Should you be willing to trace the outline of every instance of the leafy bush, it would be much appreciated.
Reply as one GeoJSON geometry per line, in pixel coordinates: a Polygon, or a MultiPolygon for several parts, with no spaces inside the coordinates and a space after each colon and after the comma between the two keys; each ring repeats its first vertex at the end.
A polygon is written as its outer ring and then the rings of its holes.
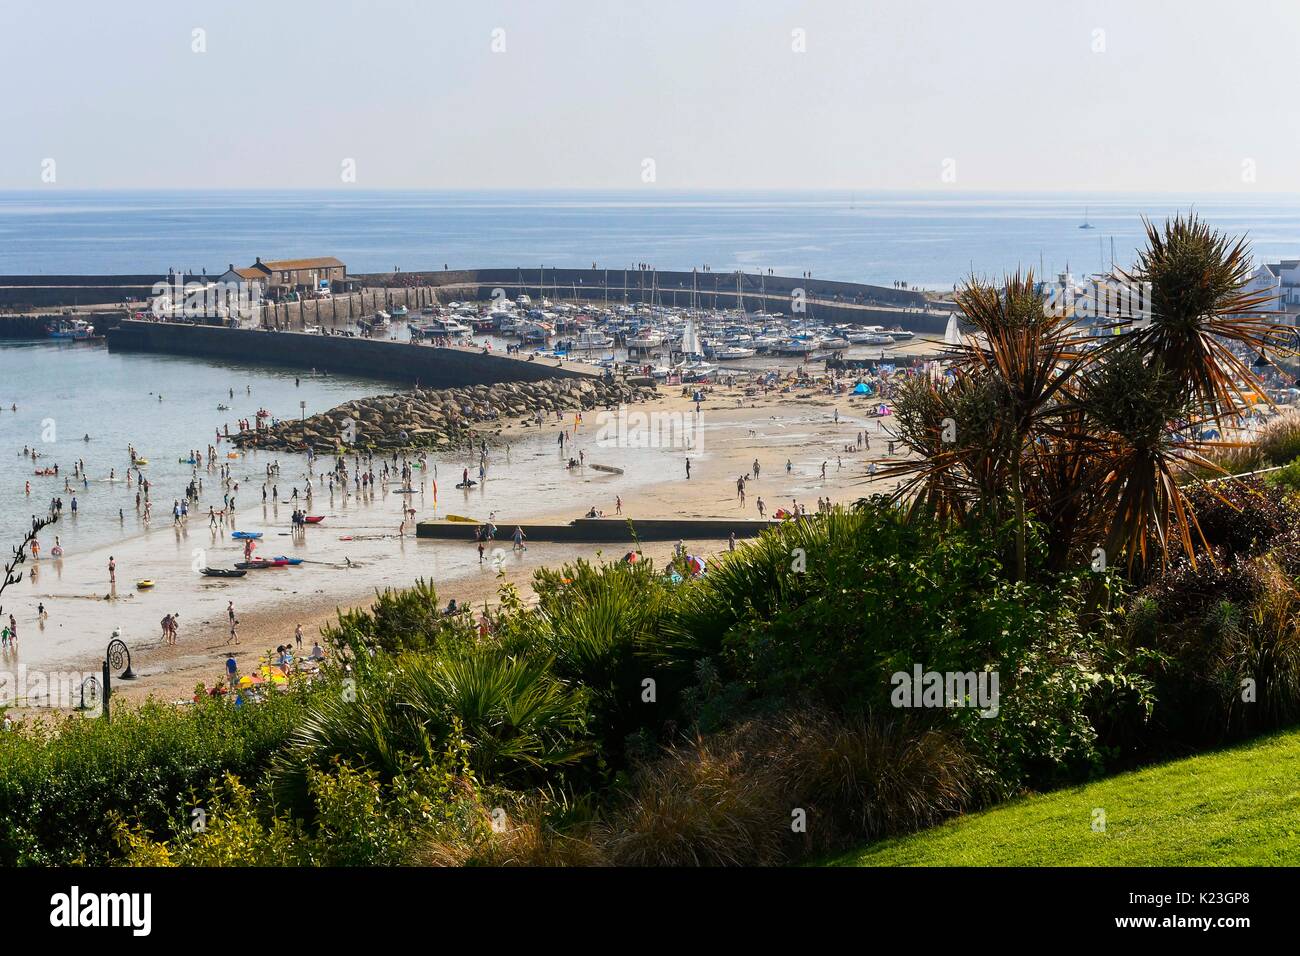
{"type": "Polygon", "coordinates": [[[399,590],[389,589],[376,593],[376,599],[369,609],[354,609],[338,612],[336,624],[322,629],[322,633],[328,643],[348,652],[347,657],[363,662],[374,652],[393,654],[409,651],[441,652],[466,646],[474,640],[474,629],[467,615],[443,615],[434,584],[419,578],[411,588],[399,590]]]}
{"type": "Polygon", "coordinates": [[[182,817],[185,795],[231,773],[256,780],[295,729],[315,691],[297,687],[254,706],[238,708],[227,700],[206,698],[186,709],[152,700],[136,708],[117,707],[111,723],[98,719],[69,718],[56,726],[33,722],[0,736],[0,861],[5,865],[103,864],[115,853],[110,813],[130,814],[150,828],[166,829],[182,817]]]}
{"type": "Polygon", "coordinates": [[[308,785],[314,808],[314,826],[309,830],[298,818],[269,812],[258,804],[255,793],[232,774],[210,788],[205,804],[193,808],[202,814],[202,826],[178,830],[169,841],[159,841],[139,823],[129,824],[119,817],[114,820],[116,837],[127,865],[146,866],[368,866],[409,864],[414,849],[434,838],[455,832],[457,840],[466,841],[485,824],[474,802],[471,782],[458,775],[453,753],[443,765],[429,768],[410,768],[384,785],[373,771],[357,771],[341,763],[327,772],[309,770],[308,785]]]}
{"type": "Polygon", "coordinates": [[[463,739],[474,774],[481,780],[527,782],[543,770],[572,764],[588,754],[586,693],[565,684],[550,673],[549,661],[514,657],[488,645],[441,656],[405,655],[375,670],[352,687],[316,696],[293,736],[288,748],[274,759],[273,781],[281,803],[307,813],[310,770],[325,771],[336,759],[378,774],[382,782],[392,781],[411,760],[433,767],[450,743],[463,739]]]}

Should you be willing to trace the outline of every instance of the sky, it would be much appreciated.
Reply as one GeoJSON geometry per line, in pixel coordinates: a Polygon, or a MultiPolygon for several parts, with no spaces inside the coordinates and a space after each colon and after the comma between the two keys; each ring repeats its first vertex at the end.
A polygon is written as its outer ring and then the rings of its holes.
{"type": "Polygon", "coordinates": [[[988,0],[691,0],[352,0],[69,0],[3,1],[0,14],[0,189],[741,189],[1300,192],[1300,100],[1293,95],[1300,7],[1294,0],[988,0]]]}

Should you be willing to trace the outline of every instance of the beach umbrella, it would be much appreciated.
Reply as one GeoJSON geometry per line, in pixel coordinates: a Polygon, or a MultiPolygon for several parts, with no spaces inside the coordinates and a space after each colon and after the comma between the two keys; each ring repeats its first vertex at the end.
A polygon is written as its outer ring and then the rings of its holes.
{"type": "Polygon", "coordinates": [[[244,687],[258,685],[265,683],[265,679],[259,676],[250,674],[241,677],[238,683],[240,687],[244,687]]]}
{"type": "Polygon", "coordinates": [[[691,570],[692,574],[697,575],[704,573],[706,565],[704,558],[692,555],[687,556],[687,567],[691,570]]]}

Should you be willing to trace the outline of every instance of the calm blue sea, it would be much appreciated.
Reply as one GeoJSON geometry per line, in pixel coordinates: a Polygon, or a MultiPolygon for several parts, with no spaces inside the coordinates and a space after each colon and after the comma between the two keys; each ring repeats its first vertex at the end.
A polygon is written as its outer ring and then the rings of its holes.
{"type": "Polygon", "coordinates": [[[336,255],[354,272],[495,266],[630,266],[643,261],[664,269],[709,265],[714,271],[773,269],[781,275],[811,271],[819,277],[887,284],[897,280],[943,290],[970,273],[997,275],[1019,266],[1086,273],[1110,266],[1112,242],[1116,261],[1127,266],[1142,237],[1142,215],[1157,219],[1192,208],[1228,232],[1249,234],[1257,254],[1266,259],[1300,255],[1300,196],[989,195],[948,193],[869,194],[825,193],[547,192],[361,192],[341,189],[325,192],[75,192],[52,187],[45,191],[0,193],[0,273],[161,273],[170,268],[215,272],[263,258],[336,255]]]}

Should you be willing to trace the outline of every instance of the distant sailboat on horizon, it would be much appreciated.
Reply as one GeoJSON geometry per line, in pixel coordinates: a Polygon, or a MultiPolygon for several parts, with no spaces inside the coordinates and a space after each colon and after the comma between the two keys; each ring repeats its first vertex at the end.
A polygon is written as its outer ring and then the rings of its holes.
{"type": "Polygon", "coordinates": [[[1088,222],[1089,207],[1085,206],[1085,211],[1084,222],[1077,227],[1080,229],[1092,229],[1096,228],[1088,222]]]}

